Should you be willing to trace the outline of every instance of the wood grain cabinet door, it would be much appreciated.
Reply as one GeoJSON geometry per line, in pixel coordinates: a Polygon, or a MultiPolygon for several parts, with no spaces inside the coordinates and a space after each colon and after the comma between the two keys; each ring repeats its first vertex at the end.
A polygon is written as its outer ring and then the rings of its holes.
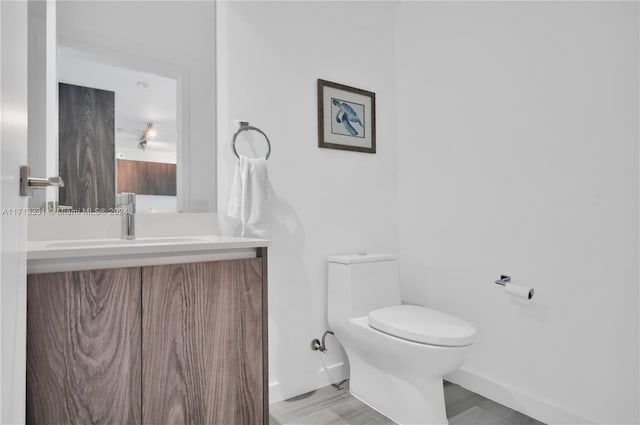
{"type": "Polygon", "coordinates": [[[37,274],[27,276],[27,424],[141,424],[141,268],[37,274]]]}
{"type": "Polygon", "coordinates": [[[262,258],[244,260],[145,267],[143,273],[143,422],[149,424],[255,425],[263,423],[263,361],[262,258]]]}

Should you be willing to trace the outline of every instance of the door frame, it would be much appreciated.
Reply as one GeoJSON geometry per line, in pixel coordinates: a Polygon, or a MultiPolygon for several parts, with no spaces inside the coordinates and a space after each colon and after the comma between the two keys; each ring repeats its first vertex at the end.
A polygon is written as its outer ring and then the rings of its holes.
{"type": "Polygon", "coordinates": [[[12,2],[1,1],[0,7],[0,217],[0,424],[21,424],[25,423],[26,391],[26,215],[27,198],[19,196],[19,167],[27,162],[27,100],[28,4],[20,1],[12,2]]]}

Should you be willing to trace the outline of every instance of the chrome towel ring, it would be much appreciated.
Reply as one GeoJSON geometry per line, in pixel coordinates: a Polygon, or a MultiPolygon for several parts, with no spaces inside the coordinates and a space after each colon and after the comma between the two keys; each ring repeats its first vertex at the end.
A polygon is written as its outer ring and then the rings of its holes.
{"type": "Polygon", "coordinates": [[[268,151],[266,155],[265,160],[269,158],[271,151],[271,144],[267,135],[260,129],[256,127],[249,124],[249,122],[243,121],[239,121],[239,129],[234,133],[232,142],[232,146],[235,156],[239,159],[238,153],[236,149],[236,141],[237,137],[242,131],[246,131],[253,130],[258,132],[264,136],[268,145],[268,151]]]}

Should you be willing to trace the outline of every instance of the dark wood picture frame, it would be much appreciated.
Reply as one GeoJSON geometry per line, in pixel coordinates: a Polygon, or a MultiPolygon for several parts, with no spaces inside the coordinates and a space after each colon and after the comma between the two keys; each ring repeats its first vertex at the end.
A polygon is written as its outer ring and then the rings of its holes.
{"type": "MultiPolygon", "coordinates": [[[[361,89],[325,80],[317,79],[318,125],[318,147],[376,154],[376,125],[375,102],[375,93],[361,89]],[[349,119],[340,106],[338,114],[334,118],[331,107],[333,98],[325,98],[325,91],[326,87],[334,93],[339,93],[341,97],[339,100],[350,105],[358,105],[363,113],[361,118],[356,113],[354,121],[350,115],[349,119]],[[347,129],[340,133],[334,133],[332,125],[342,124],[347,129]],[[360,104],[352,99],[361,99],[364,97],[370,105],[367,109],[365,104],[360,104]],[[356,145],[350,144],[351,140],[363,139],[356,145]],[[328,119],[333,120],[328,123],[328,119]]],[[[355,112],[355,108],[351,108],[352,112],[355,112]]]]}

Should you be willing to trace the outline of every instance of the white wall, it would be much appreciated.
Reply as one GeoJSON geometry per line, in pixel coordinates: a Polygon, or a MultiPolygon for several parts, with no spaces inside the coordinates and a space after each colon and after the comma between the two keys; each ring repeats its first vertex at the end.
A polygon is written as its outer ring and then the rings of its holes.
{"type": "MultiPolygon", "coordinates": [[[[218,142],[219,216],[224,216],[235,159],[229,144],[237,127],[233,119],[247,120],[264,130],[274,145],[268,165],[273,192],[265,227],[274,244],[269,251],[269,337],[271,402],[296,395],[341,379],[346,376],[343,353],[332,337],[328,337],[329,355],[310,351],[310,342],[326,329],[327,255],[365,251],[396,251],[396,151],[393,131],[394,109],[393,76],[392,6],[384,3],[278,2],[220,2],[218,6],[218,142]],[[316,82],[319,77],[377,92],[377,151],[374,155],[317,148],[316,82]],[[333,366],[328,374],[322,370],[323,365],[333,366]]],[[[248,139],[238,140],[238,147],[249,154],[253,145],[257,153],[264,152],[264,141],[256,137],[252,145],[248,139]]],[[[228,222],[226,227],[238,232],[237,227],[228,222]]]]}
{"type": "Polygon", "coordinates": [[[189,86],[186,116],[190,143],[189,163],[187,167],[179,157],[178,170],[186,190],[179,194],[182,210],[194,212],[216,211],[215,85],[215,4],[209,1],[58,1],[58,36],[65,41],[81,42],[92,47],[107,49],[115,53],[140,57],[141,61],[149,60],[166,64],[167,68],[179,68],[189,86]]]}
{"type": "Polygon", "coordinates": [[[575,2],[455,3],[402,3],[396,15],[396,61],[399,223],[399,241],[404,298],[455,314],[473,323],[480,330],[474,350],[456,378],[545,421],[560,422],[638,423],[638,309],[638,242],[639,36],[637,3],[575,2]],[[526,306],[509,298],[493,281],[503,272],[517,283],[536,287],[535,303],[526,306]]]}

